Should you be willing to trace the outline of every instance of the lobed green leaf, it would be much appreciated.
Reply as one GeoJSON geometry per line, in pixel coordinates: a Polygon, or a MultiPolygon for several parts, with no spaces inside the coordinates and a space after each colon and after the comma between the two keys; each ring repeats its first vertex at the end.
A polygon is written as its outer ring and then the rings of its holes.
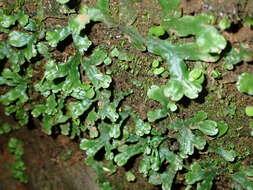
{"type": "Polygon", "coordinates": [[[243,73],[240,75],[236,84],[237,88],[240,92],[246,93],[250,95],[253,95],[253,74],[249,73],[245,73],[247,72],[243,73]]]}

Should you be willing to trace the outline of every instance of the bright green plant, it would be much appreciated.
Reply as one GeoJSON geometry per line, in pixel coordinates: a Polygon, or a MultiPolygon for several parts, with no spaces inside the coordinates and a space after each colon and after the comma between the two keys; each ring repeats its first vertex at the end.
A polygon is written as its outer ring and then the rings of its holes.
{"type": "Polygon", "coordinates": [[[224,65],[223,63],[224,68],[228,70],[232,70],[236,64],[237,64],[243,61],[245,62],[249,62],[252,61],[253,57],[253,51],[245,44],[240,44],[239,46],[235,46],[230,49],[230,50],[231,51],[225,52],[224,59],[224,65]]]}
{"type": "Polygon", "coordinates": [[[218,24],[220,29],[223,30],[228,29],[231,25],[231,20],[230,22],[229,18],[225,17],[221,19],[218,24]]]}
{"type": "Polygon", "coordinates": [[[155,59],[152,63],[152,74],[155,75],[162,75],[160,74],[164,73],[165,69],[163,66],[160,66],[161,59],[155,59]]]}
{"type": "MultiPolygon", "coordinates": [[[[0,96],[0,102],[6,105],[5,113],[14,114],[22,126],[28,122],[30,113],[41,121],[42,129],[47,134],[53,134],[55,128],[59,128],[62,135],[67,135],[72,139],[82,137],[79,147],[87,153],[86,163],[97,172],[99,187],[104,190],[113,190],[103,171],[113,174],[118,167],[125,166],[132,158],[140,157],[138,171],[152,184],[161,186],[163,190],[168,190],[172,189],[177,176],[182,175],[187,189],[195,188],[199,190],[207,190],[212,188],[215,179],[219,174],[219,167],[208,162],[203,162],[193,159],[193,155],[198,154],[208,146],[208,139],[215,139],[224,135],[228,130],[228,125],[223,122],[216,122],[207,118],[207,114],[201,110],[192,117],[184,119],[175,119],[171,112],[178,110],[176,103],[184,97],[191,99],[196,99],[202,91],[205,71],[204,62],[217,62],[223,55],[227,42],[214,26],[214,17],[209,14],[201,14],[193,16],[183,15],[178,11],[180,0],[159,0],[162,10],[161,18],[162,22],[157,26],[151,27],[147,36],[142,36],[134,26],[130,26],[135,22],[137,15],[129,1],[120,1],[119,11],[120,15],[118,19],[110,14],[110,0],[98,0],[96,5],[92,7],[82,5],[70,15],[65,25],[44,29],[43,18],[35,20],[29,17],[21,9],[11,14],[0,11],[0,31],[6,35],[6,40],[0,41],[0,59],[7,63],[0,75],[0,85],[8,86],[5,93],[0,96]],[[121,91],[113,90],[113,76],[109,75],[107,68],[116,63],[125,63],[123,67],[128,70],[130,64],[134,64],[133,57],[125,51],[114,48],[109,52],[100,46],[92,47],[85,29],[92,22],[100,22],[123,33],[137,50],[148,52],[159,56],[152,64],[153,74],[158,75],[168,72],[170,77],[165,84],[159,86],[154,82],[147,92],[147,97],[160,103],[162,108],[147,111],[147,119],[142,119],[130,106],[121,106],[122,100],[133,93],[132,89],[121,91]],[[71,45],[75,49],[65,59],[60,61],[56,59],[53,53],[61,42],[72,38],[71,45]],[[41,67],[39,78],[33,76],[37,66],[41,67]],[[98,153],[102,154],[103,161],[95,159],[98,153]],[[34,92],[40,97],[39,101],[33,98],[34,92]],[[170,37],[166,39],[160,39],[165,33],[170,37]],[[192,61],[193,65],[188,69],[188,61],[192,61]],[[185,42],[181,38],[190,38],[189,42],[185,42]],[[164,59],[163,68],[158,64],[164,59]],[[106,71],[99,70],[103,64],[106,71]],[[171,120],[163,120],[169,115],[171,120]],[[34,58],[42,59],[34,62],[34,58]],[[14,31],[12,26],[16,26],[14,31]]],[[[252,56],[248,48],[242,45],[238,47],[233,47],[228,53],[224,52],[224,64],[228,70],[241,61],[249,61],[252,56]]],[[[250,94],[252,90],[250,86],[253,78],[250,74],[243,74],[239,79],[237,86],[240,91],[250,94]]],[[[232,150],[226,150],[221,147],[210,152],[221,156],[225,161],[233,163],[236,159],[237,153],[232,150]]],[[[244,187],[249,188],[251,184],[251,174],[238,171],[231,177],[244,187]]],[[[20,159],[23,153],[19,140],[11,139],[9,146],[14,155],[20,159]]],[[[17,179],[27,182],[23,174],[25,167],[23,161],[19,160],[14,166],[17,179]]],[[[128,181],[134,182],[135,178],[134,172],[130,170],[125,174],[128,181]]],[[[62,4],[68,4],[69,0],[56,0],[62,4]]],[[[226,22],[220,25],[225,29],[226,22]]],[[[3,127],[5,133],[9,128],[3,127]]],[[[217,78],[216,72],[213,78],[217,78]]]]}
{"type": "Polygon", "coordinates": [[[165,34],[165,30],[160,26],[154,26],[150,28],[148,33],[150,34],[148,35],[153,35],[157,37],[163,36],[165,34]]]}
{"type": "Polygon", "coordinates": [[[23,125],[28,122],[28,116],[27,111],[24,106],[29,100],[27,93],[28,88],[31,84],[31,80],[33,72],[32,67],[30,66],[26,68],[22,66],[26,61],[29,62],[33,57],[37,56],[39,50],[37,41],[43,38],[44,34],[44,30],[37,31],[38,26],[36,24],[35,20],[31,19],[20,9],[17,13],[10,15],[6,15],[1,9],[0,14],[0,28],[6,29],[3,31],[8,34],[8,41],[1,41],[0,46],[0,59],[7,58],[10,65],[10,67],[4,69],[0,77],[0,85],[7,85],[13,88],[6,93],[0,96],[0,102],[5,105],[5,113],[8,115],[14,113],[20,124],[23,125]],[[25,32],[15,31],[17,30],[10,31],[9,28],[17,23],[22,27],[25,32]],[[36,48],[37,45],[38,51],[36,48]]]}
{"type": "MultiPolygon", "coordinates": [[[[156,86],[152,86],[148,93],[148,96],[153,99],[160,102],[162,105],[162,109],[156,110],[149,112],[149,120],[152,121],[165,117],[169,110],[174,111],[176,110],[175,101],[179,101],[184,96],[193,99],[197,98],[202,89],[201,83],[202,85],[204,78],[203,70],[200,68],[196,68],[190,72],[185,63],[185,60],[191,60],[195,61],[199,60],[203,61],[214,62],[219,59],[219,55],[226,45],[226,41],[212,25],[213,17],[209,15],[185,16],[181,17],[171,14],[173,15],[165,18],[161,25],[168,33],[174,32],[180,37],[185,37],[190,35],[194,35],[196,39],[196,42],[182,43],[172,43],[168,41],[162,40],[152,37],[148,37],[146,44],[149,51],[160,56],[166,60],[170,74],[170,79],[167,84],[160,87],[156,86]]],[[[171,13],[169,6],[165,1],[159,1],[164,11],[164,12],[171,13]]],[[[176,2],[175,4],[176,8],[178,5],[176,2]]]]}
{"type": "MultiPolygon", "coordinates": [[[[5,111],[6,115],[11,115],[9,114],[15,113],[16,118],[18,119],[20,124],[23,125],[27,123],[28,121],[28,116],[25,109],[23,108],[24,104],[28,102],[29,98],[26,93],[29,81],[30,78],[29,73],[24,77],[20,75],[16,72],[8,68],[5,68],[2,73],[1,77],[0,78],[0,85],[7,85],[15,88],[13,88],[5,94],[0,96],[0,102],[6,106],[5,111]]],[[[28,70],[27,72],[28,72],[32,72],[28,70]]]]}
{"type": "Polygon", "coordinates": [[[229,128],[227,124],[224,122],[218,122],[217,124],[219,125],[217,126],[219,130],[218,137],[223,137],[221,136],[225,135],[229,128]]]}
{"type": "Polygon", "coordinates": [[[167,128],[175,132],[175,137],[180,145],[179,149],[179,153],[175,153],[166,147],[166,140],[165,131],[159,131],[151,126],[152,125],[140,119],[136,114],[132,112],[130,108],[126,108],[125,118],[130,114],[135,124],[134,131],[130,132],[131,129],[127,126],[122,126],[122,122],[119,123],[118,127],[120,127],[117,134],[109,132],[113,129],[104,123],[102,123],[99,129],[101,135],[93,140],[83,139],[81,142],[80,148],[86,151],[89,157],[94,157],[97,152],[103,147],[105,148],[105,158],[108,160],[114,160],[118,166],[125,165],[131,157],[141,154],[143,155],[139,168],[139,172],[144,174],[144,176],[148,177],[150,182],[154,184],[161,184],[164,189],[170,189],[173,183],[173,180],[176,173],[184,167],[183,160],[186,159],[193,154],[195,148],[201,150],[206,146],[206,139],[194,135],[193,131],[198,130],[202,132],[205,135],[213,136],[218,134],[217,123],[207,119],[207,115],[203,112],[199,112],[192,118],[186,121],[180,120],[173,122],[167,128]],[[159,171],[165,161],[170,166],[165,172],[161,173],[159,171]],[[164,180],[159,181],[154,181],[155,176],[165,176],[164,180]],[[119,153],[115,155],[112,150],[114,150],[117,149],[119,153]],[[169,177],[169,179],[165,177],[169,177]]]}
{"type": "Polygon", "coordinates": [[[250,95],[253,95],[253,74],[247,73],[243,73],[239,76],[237,84],[235,85],[237,85],[237,89],[241,92],[246,93],[250,95]]]}
{"type": "Polygon", "coordinates": [[[245,112],[247,116],[251,116],[252,118],[253,114],[253,106],[248,106],[245,108],[245,112]]]}
{"type": "MultiPolygon", "coordinates": [[[[253,95],[253,75],[249,73],[243,73],[239,76],[237,84],[237,89],[241,92],[251,95],[253,95]]],[[[253,116],[253,107],[251,106],[247,106],[245,109],[245,111],[246,115],[251,116],[253,116]]]]}

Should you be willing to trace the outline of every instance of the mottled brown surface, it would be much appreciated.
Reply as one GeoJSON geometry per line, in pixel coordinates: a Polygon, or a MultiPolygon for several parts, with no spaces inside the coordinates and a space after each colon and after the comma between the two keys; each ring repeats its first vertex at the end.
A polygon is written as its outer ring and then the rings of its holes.
{"type": "MultiPolygon", "coordinates": [[[[10,172],[10,165],[13,161],[13,157],[8,150],[7,145],[10,134],[0,136],[0,190],[73,190],[98,190],[98,189],[95,183],[96,176],[93,171],[84,164],[85,157],[84,152],[79,149],[78,144],[70,141],[68,137],[63,136],[59,136],[55,139],[45,134],[39,129],[27,130],[25,126],[24,128],[11,133],[11,137],[15,137],[23,141],[25,153],[23,159],[26,165],[29,182],[27,185],[23,185],[11,177],[10,172]]],[[[3,116],[1,110],[0,116],[6,122],[14,124],[11,118],[3,116]]]]}

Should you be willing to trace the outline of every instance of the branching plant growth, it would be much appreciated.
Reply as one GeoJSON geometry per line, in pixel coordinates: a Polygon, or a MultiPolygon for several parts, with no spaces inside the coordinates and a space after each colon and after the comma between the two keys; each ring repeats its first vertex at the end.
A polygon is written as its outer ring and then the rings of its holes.
{"type": "MultiPolygon", "coordinates": [[[[244,44],[227,50],[228,43],[215,25],[217,21],[213,14],[183,15],[179,9],[180,0],[158,0],[161,7],[161,23],[151,27],[145,37],[132,25],[137,14],[129,8],[123,0],[120,6],[125,22],[112,16],[109,0],[97,0],[96,6],[87,6],[82,4],[71,9],[69,6],[70,0],[57,0],[65,9],[68,20],[62,26],[51,26],[46,24],[44,16],[40,11],[36,17],[31,17],[21,9],[0,9],[0,50],[1,70],[0,81],[1,89],[0,103],[5,105],[5,114],[14,116],[21,126],[26,125],[32,117],[37,118],[41,123],[42,131],[49,135],[56,133],[80,140],[80,147],[87,154],[86,163],[97,172],[99,187],[104,190],[114,189],[106,177],[115,173],[118,167],[123,167],[135,157],[139,160],[138,172],[148,179],[149,183],[161,186],[163,190],[171,190],[176,183],[180,183],[187,189],[210,190],[215,186],[215,182],[221,174],[220,170],[221,166],[217,160],[222,160],[230,164],[236,164],[238,153],[232,149],[228,150],[224,147],[209,147],[209,141],[214,141],[225,135],[229,127],[224,121],[209,119],[207,112],[199,110],[192,117],[182,118],[176,117],[176,110],[183,113],[185,109],[179,109],[179,102],[185,99],[197,99],[205,87],[205,83],[208,65],[218,63],[228,70],[233,69],[236,64],[252,60],[253,52],[244,44]],[[147,118],[142,118],[138,112],[130,105],[126,105],[124,100],[139,95],[134,93],[133,89],[116,90],[113,83],[116,82],[111,71],[118,61],[134,63],[127,52],[123,53],[116,48],[109,48],[102,44],[95,45],[90,39],[88,29],[89,23],[99,23],[109,28],[115,29],[127,37],[132,45],[138,53],[149,54],[156,58],[154,62],[150,61],[154,70],[152,75],[158,77],[167,72],[164,84],[159,84],[154,80],[147,90],[147,99],[160,104],[155,109],[151,108],[146,112],[147,118]],[[66,49],[59,51],[64,40],[69,40],[70,54],[66,49]],[[211,155],[211,158],[196,159],[195,155],[211,155]],[[103,152],[102,158],[98,160],[96,156],[99,152],[103,152]],[[132,14],[133,18],[127,17],[127,13],[132,14]]],[[[239,165],[233,172],[225,171],[229,179],[233,181],[231,188],[253,190],[253,170],[251,166],[239,165]]],[[[16,139],[10,139],[9,146],[11,152],[16,155],[17,161],[13,171],[15,177],[22,182],[27,183],[27,176],[23,173],[25,169],[24,163],[20,159],[23,153],[21,142],[16,139]]],[[[253,96],[253,75],[249,73],[242,73],[236,85],[239,91],[253,96]]],[[[131,170],[126,173],[127,180],[133,183],[136,179],[135,173],[131,170]]],[[[0,135],[11,131],[6,124],[0,127],[0,135]]],[[[253,116],[253,106],[248,106],[245,113],[249,116],[253,116]]],[[[231,25],[225,23],[220,23],[220,28],[224,30],[231,25]]],[[[126,70],[130,67],[122,66],[126,70]]]]}

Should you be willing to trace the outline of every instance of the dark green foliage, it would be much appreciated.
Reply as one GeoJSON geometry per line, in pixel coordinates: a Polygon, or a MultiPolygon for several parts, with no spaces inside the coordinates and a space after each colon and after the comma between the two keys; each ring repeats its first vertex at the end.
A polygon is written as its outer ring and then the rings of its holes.
{"type": "Polygon", "coordinates": [[[22,157],[24,153],[23,144],[23,142],[15,138],[10,138],[8,145],[9,151],[13,154],[14,158],[15,161],[12,163],[11,168],[11,172],[12,176],[18,180],[23,183],[27,183],[28,181],[28,176],[24,173],[26,169],[24,162],[22,161],[22,157]]]}

